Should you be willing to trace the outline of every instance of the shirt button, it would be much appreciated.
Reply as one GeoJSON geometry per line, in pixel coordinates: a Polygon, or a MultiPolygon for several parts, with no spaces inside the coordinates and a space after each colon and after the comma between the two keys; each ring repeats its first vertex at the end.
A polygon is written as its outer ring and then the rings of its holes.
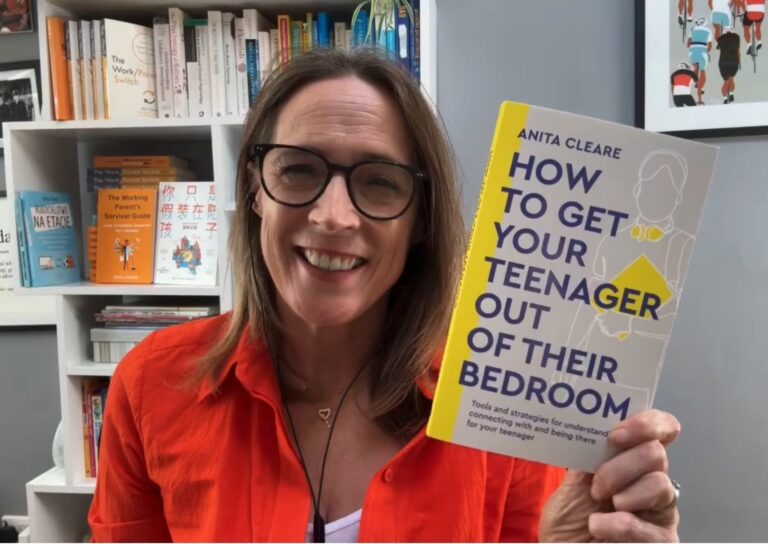
{"type": "Polygon", "coordinates": [[[394,473],[393,469],[389,468],[387,469],[386,469],[383,475],[383,480],[388,483],[392,481],[394,474],[394,473]]]}

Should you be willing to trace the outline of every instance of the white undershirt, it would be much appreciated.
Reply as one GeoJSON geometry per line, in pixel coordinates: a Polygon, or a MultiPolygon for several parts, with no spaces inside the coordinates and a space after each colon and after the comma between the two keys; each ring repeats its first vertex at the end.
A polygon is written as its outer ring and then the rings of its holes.
{"type": "MultiPolygon", "coordinates": [[[[357,542],[358,538],[362,509],[360,509],[342,518],[326,524],[325,529],[326,542],[333,543],[342,543],[357,542]]],[[[306,542],[313,542],[313,525],[309,522],[306,537],[306,542]]]]}

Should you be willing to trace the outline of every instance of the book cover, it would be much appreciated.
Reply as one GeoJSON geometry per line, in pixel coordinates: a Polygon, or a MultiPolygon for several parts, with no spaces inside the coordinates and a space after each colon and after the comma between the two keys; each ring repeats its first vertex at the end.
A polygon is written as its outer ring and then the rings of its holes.
{"type": "Polygon", "coordinates": [[[90,21],[80,21],[80,42],[81,57],[80,61],[81,65],[80,73],[82,78],[81,83],[81,87],[83,95],[83,100],[84,118],[90,120],[96,119],[94,99],[93,74],[93,51],[92,30],[90,21]]]}
{"type": "Polygon", "coordinates": [[[211,182],[162,182],[158,190],[158,227],[155,260],[154,282],[158,284],[198,285],[216,286],[217,281],[218,243],[218,227],[215,190],[215,184],[211,182]]]}
{"type": "Polygon", "coordinates": [[[103,189],[98,192],[97,251],[96,283],[121,283],[144,284],[152,283],[157,190],[150,188],[123,188],[121,189],[103,189]]]}
{"type": "Polygon", "coordinates": [[[70,92],[69,73],[67,50],[66,20],[56,17],[46,17],[48,50],[51,79],[52,94],[55,120],[69,120],[74,119],[70,92]]]}
{"type": "Polygon", "coordinates": [[[22,205],[23,236],[22,240],[29,265],[29,286],[38,287],[76,282],[81,279],[79,259],[70,196],[65,193],[24,191],[17,193],[22,205]]]}
{"type": "Polygon", "coordinates": [[[210,71],[211,108],[213,117],[224,117],[226,114],[226,97],[225,74],[224,45],[224,33],[222,12],[218,10],[211,10],[207,12],[208,16],[208,59],[210,71]]]}
{"type": "Polygon", "coordinates": [[[103,23],[106,41],[107,74],[104,92],[109,111],[110,119],[130,119],[139,117],[156,118],[158,113],[155,80],[153,28],[111,19],[104,19],[103,23]]]}
{"type": "Polygon", "coordinates": [[[174,114],[177,118],[189,118],[188,99],[188,76],[186,72],[184,21],[190,17],[178,7],[168,7],[169,40],[171,67],[171,79],[173,88],[174,114]]]}
{"type": "Polygon", "coordinates": [[[102,34],[102,20],[93,20],[90,25],[92,53],[91,62],[91,73],[93,90],[94,108],[94,119],[105,119],[104,103],[103,68],[102,34]]]}
{"type": "Polygon", "coordinates": [[[79,40],[80,27],[77,21],[68,21],[66,33],[67,45],[67,58],[69,70],[70,95],[75,120],[80,120],[84,119],[82,90],[81,58],[80,39],[79,40]]]}
{"type": "Polygon", "coordinates": [[[615,453],[607,444],[607,432],[622,420],[651,406],[718,152],[714,147],[621,125],[507,101],[500,110],[450,328],[427,434],[433,438],[535,461],[592,472],[615,453]]]}
{"type": "Polygon", "coordinates": [[[170,33],[167,17],[154,17],[153,22],[154,61],[156,80],[156,87],[158,103],[158,118],[174,118],[174,109],[173,88],[171,74],[170,33]]]}

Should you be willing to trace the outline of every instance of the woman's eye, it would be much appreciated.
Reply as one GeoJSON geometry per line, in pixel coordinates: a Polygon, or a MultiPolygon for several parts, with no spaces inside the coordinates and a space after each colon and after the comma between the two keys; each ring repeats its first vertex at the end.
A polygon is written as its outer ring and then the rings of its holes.
{"type": "Polygon", "coordinates": [[[365,185],[371,188],[387,190],[394,191],[399,191],[399,186],[395,182],[387,178],[383,177],[372,177],[367,179],[365,185]]]}

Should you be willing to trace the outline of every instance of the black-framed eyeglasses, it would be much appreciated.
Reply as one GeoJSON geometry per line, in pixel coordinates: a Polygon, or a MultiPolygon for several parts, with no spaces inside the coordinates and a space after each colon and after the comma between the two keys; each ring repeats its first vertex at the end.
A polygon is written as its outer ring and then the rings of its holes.
{"type": "Polygon", "coordinates": [[[360,213],[369,218],[379,220],[391,220],[403,215],[414,199],[417,187],[425,178],[424,172],[406,165],[384,160],[368,160],[345,166],[332,163],[318,153],[302,147],[278,144],[257,144],[251,148],[251,160],[257,158],[262,187],[271,199],[286,206],[301,207],[313,203],[323,194],[330,182],[335,171],[343,173],[350,200],[360,213]]]}

